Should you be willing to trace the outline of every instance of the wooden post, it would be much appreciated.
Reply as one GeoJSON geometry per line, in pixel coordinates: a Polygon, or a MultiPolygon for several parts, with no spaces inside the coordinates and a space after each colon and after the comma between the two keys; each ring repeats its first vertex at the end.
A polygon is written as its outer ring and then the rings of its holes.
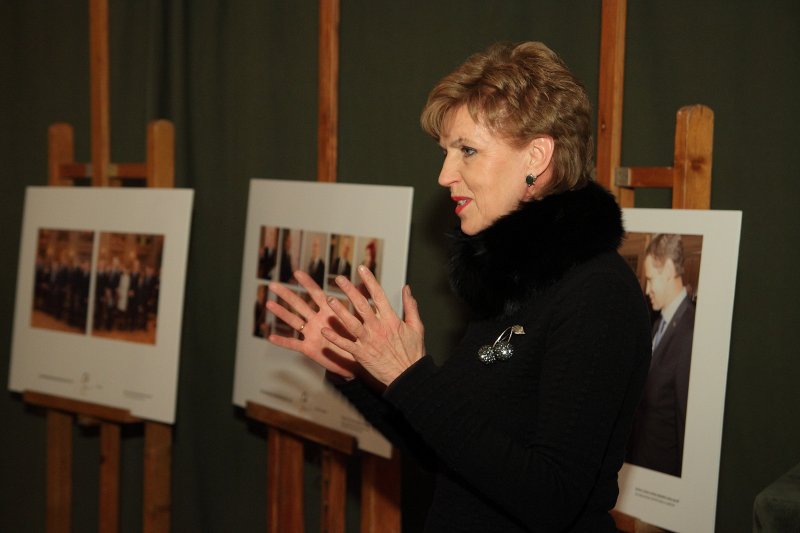
{"type": "Polygon", "coordinates": [[[321,451],[322,487],[322,512],[321,529],[322,533],[344,533],[345,529],[346,493],[346,456],[340,452],[326,448],[321,451]]]}
{"type": "Polygon", "coordinates": [[[401,533],[401,516],[399,506],[401,491],[400,474],[401,470],[399,453],[395,450],[391,459],[386,459],[372,455],[365,455],[362,461],[361,533],[401,533]]]}
{"type": "Polygon", "coordinates": [[[47,413],[47,484],[46,507],[46,529],[48,533],[69,533],[71,525],[71,492],[72,440],[72,415],[51,409],[47,413]]]}
{"type": "Polygon", "coordinates": [[[293,531],[304,532],[303,494],[303,444],[301,440],[289,434],[277,429],[270,428],[268,435],[267,463],[268,467],[268,533],[280,533],[293,531]]]}
{"type": "Polygon", "coordinates": [[[90,20],[90,84],[92,175],[92,186],[105,186],[109,185],[108,174],[110,159],[110,138],[109,59],[108,0],[90,0],[89,16],[90,20]]]}
{"type": "Polygon", "coordinates": [[[143,485],[143,533],[166,533],[170,531],[171,523],[171,468],[172,446],[172,426],[156,422],[145,422],[144,462],[143,485]]]}
{"type": "Polygon", "coordinates": [[[613,181],[614,171],[619,167],[621,151],[625,38],[626,0],[602,0],[602,14],[599,93],[598,98],[598,119],[596,173],[596,179],[602,185],[610,189],[618,198],[622,204],[628,201],[626,191],[618,189],[613,181]]]}
{"type": "Polygon", "coordinates": [[[74,135],[72,126],[65,123],[57,123],[51,125],[48,129],[48,185],[55,186],[63,185],[63,181],[61,167],[74,161],[74,135]]]}
{"type": "Polygon", "coordinates": [[[713,130],[714,114],[710,108],[700,105],[682,107],[677,113],[676,124],[674,158],[674,173],[672,207],[688,209],[710,209],[711,179],[713,144],[713,130]]]}
{"type": "Polygon", "coordinates": [[[337,174],[338,123],[338,86],[339,64],[339,25],[340,9],[339,0],[320,0],[319,58],[318,119],[318,139],[317,180],[321,182],[335,182],[337,174]]]}
{"type": "Polygon", "coordinates": [[[120,440],[120,424],[109,422],[101,422],[100,427],[100,466],[99,511],[99,533],[116,533],[119,529],[118,517],[119,513],[119,502],[120,440]]]}
{"type": "Polygon", "coordinates": [[[147,130],[147,155],[146,164],[147,186],[154,188],[174,188],[174,125],[168,120],[156,120],[149,124],[147,130]]]}

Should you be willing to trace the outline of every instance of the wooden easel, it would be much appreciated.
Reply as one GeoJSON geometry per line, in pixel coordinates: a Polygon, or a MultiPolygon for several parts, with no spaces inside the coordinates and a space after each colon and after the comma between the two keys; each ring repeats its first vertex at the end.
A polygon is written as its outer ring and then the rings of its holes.
{"type": "MultiPolygon", "coordinates": [[[[135,418],[126,410],[26,390],[22,399],[28,404],[45,408],[47,420],[47,467],[46,532],[51,533],[68,533],[71,527],[72,427],[75,417],[82,423],[100,424],[99,533],[116,533],[119,529],[119,505],[120,433],[123,424],[144,424],[143,509],[143,532],[148,533],[166,533],[170,530],[171,508],[171,461],[172,429],[169,425],[135,418]]],[[[90,25],[91,89],[91,164],[75,163],[73,127],[63,123],[51,125],[48,132],[49,182],[50,186],[71,185],[78,179],[90,177],[92,186],[106,186],[132,182],[143,182],[149,187],[174,187],[174,128],[168,120],[151,121],[147,130],[147,158],[145,163],[110,163],[110,154],[108,0],[89,0],[90,25]]]]}
{"type": "Polygon", "coordinates": [[[596,174],[597,181],[608,188],[617,196],[621,207],[633,207],[635,190],[641,188],[672,188],[672,209],[710,209],[713,130],[713,111],[704,105],[694,105],[681,108],[677,113],[675,134],[673,167],[620,167],[622,127],[626,0],[602,0],[602,17],[598,119],[598,140],[596,174]]]}
{"type": "MultiPolygon", "coordinates": [[[[621,207],[634,207],[635,189],[648,188],[672,188],[672,209],[710,209],[713,132],[713,110],[703,105],[686,106],[678,110],[676,120],[673,166],[667,167],[620,167],[626,9],[626,0],[602,0],[602,17],[598,119],[598,142],[596,176],[598,182],[605,186],[616,195],[621,207]]],[[[618,529],[626,533],[634,533],[637,519],[614,510],[612,514],[618,529]]]]}
{"type": "MultiPolygon", "coordinates": [[[[248,402],[245,410],[247,417],[265,424],[268,429],[267,458],[267,531],[271,533],[304,532],[303,489],[303,462],[305,445],[320,446],[322,461],[322,506],[321,531],[327,533],[341,533],[345,531],[346,469],[347,459],[357,454],[355,439],[351,436],[313,423],[253,402],[248,402]]],[[[339,25],[340,7],[339,0],[320,0],[318,126],[318,163],[317,180],[321,182],[335,182],[337,163],[339,25]]],[[[367,453],[361,454],[361,533],[401,533],[400,494],[401,480],[399,455],[395,449],[390,460],[367,453]]]]}

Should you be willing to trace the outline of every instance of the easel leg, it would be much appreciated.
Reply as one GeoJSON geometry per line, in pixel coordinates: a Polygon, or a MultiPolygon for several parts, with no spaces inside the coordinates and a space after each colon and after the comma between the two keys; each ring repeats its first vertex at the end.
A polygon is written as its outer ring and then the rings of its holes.
{"type": "Polygon", "coordinates": [[[143,497],[144,503],[143,533],[168,533],[171,525],[171,464],[172,426],[155,422],[145,422],[144,476],[143,483],[144,493],[143,497]]]}
{"type": "Polygon", "coordinates": [[[322,533],[343,533],[345,529],[346,489],[346,459],[343,454],[329,449],[322,449],[322,518],[321,529],[322,533]]]}
{"type": "Polygon", "coordinates": [[[99,533],[117,533],[119,528],[119,482],[120,460],[120,427],[117,423],[103,422],[101,426],[100,444],[101,448],[100,466],[99,509],[99,533]]]}
{"type": "Polygon", "coordinates": [[[268,467],[268,533],[304,532],[303,500],[303,443],[299,439],[275,429],[270,429],[268,435],[268,455],[267,459],[268,467]]]}
{"type": "Polygon", "coordinates": [[[396,449],[390,460],[369,454],[365,454],[362,461],[362,491],[361,514],[361,533],[401,533],[401,515],[399,507],[401,491],[401,479],[400,458],[396,449]]]}
{"type": "Polygon", "coordinates": [[[47,413],[47,486],[46,515],[46,533],[69,533],[71,524],[71,474],[72,452],[72,416],[62,412],[50,409],[47,413]]]}

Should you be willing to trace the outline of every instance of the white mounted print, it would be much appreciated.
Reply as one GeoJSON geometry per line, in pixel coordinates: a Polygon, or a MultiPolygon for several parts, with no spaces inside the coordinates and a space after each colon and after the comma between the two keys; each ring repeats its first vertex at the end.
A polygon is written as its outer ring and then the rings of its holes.
{"type": "Polygon", "coordinates": [[[193,190],[63,187],[30,187],[26,192],[19,261],[9,384],[11,391],[33,391],[128,410],[136,417],[168,423],[174,422],[184,286],[193,190]]]}
{"type": "Polygon", "coordinates": [[[642,398],[635,415],[625,463],[620,473],[620,491],[617,510],[663,529],[683,533],[710,533],[714,532],[723,414],[742,212],[659,209],[624,209],[626,237],[619,250],[636,274],[652,311],[652,359],[642,398]]]}
{"type": "Polygon", "coordinates": [[[271,344],[266,339],[272,332],[285,336],[298,335],[296,331],[265,309],[266,301],[278,298],[267,288],[270,280],[283,282],[302,298],[309,299],[305,289],[295,281],[293,274],[297,269],[308,273],[329,296],[339,298],[348,306],[348,301],[332,280],[337,275],[343,275],[358,283],[356,267],[363,264],[375,274],[396,312],[401,313],[401,291],[405,281],[413,190],[408,187],[342,184],[255,179],[251,181],[243,262],[233,403],[244,408],[249,400],[354,436],[360,448],[387,458],[392,450],[389,443],[363,419],[361,415],[324,380],[324,370],[302,355],[271,344]]]}

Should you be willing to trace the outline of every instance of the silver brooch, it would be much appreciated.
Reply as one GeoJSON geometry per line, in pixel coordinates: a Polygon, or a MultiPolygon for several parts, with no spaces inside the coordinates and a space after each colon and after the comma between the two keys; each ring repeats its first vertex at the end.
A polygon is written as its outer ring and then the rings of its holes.
{"type": "Polygon", "coordinates": [[[492,345],[485,345],[479,348],[478,353],[479,359],[485,364],[490,364],[500,360],[504,361],[510,359],[514,353],[514,349],[510,342],[513,334],[521,335],[525,334],[524,328],[520,325],[514,325],[505,329],[498,337],[492,345]]]}

